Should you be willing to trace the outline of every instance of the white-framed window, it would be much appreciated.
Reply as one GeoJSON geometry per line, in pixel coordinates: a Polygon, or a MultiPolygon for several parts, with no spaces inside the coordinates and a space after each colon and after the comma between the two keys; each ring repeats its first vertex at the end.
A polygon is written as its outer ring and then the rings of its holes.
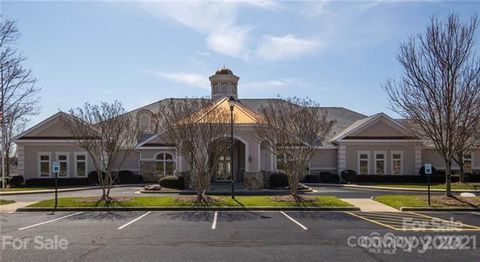
{"type": "Polygon", "coordinates": [[[60,167],[58,175],[60,177],[64,177],[68,176],[69,172],[69,163],[68,165],[69,158],[69,154],[67,153],[61,152],[57,152],[56,155],[57,160],[59,163],[59,167],[60,167]]]}
{"type": "MultiPolygon", "coordinates": [[[[286,166],[288,164],[292,164],[294,160],[293,156],[291,154],[285,153],[281,153],[276,155],[276,168],[277,172],[285,172],[286,166]]],[[[308,166],[307,167],[308,169],[308,166]]]]}
{"type": "Polygon", "coordinates": [[[52,165],[50,164],[51,158],[51,153],[38,153],[38,173],[40,177],[50,177],[51,172],[50,166],[52,165]]]}
{"type": "Polygon", "coordinates": [[[358,174],[363,175],[369,174],[370,172],[369,166],[370,168],[369,161],[369,155],[370,155],[368,151],[359,151],[358,154],[358,174]]]}
{"type": "Polygon", "coordinates": [[[80,177],[86,177],[88,168],[87,165],[87,153],[75,153],[74,156],[75,160],[75,164],[74,168],[75,176],[80,177]]]}
{"type": "Polygon", "coordinates": [[[217,171],[216,178],[218,180],[230,180],[231,178],[231,173],[232,163],[230,159],[230,155],[228,154],[226,155],[220,156],[218,161],[217,168],[216,173],[217,171]]]}
{"type": "Polygon", "coordinates": [[[374,152],[375,158],[375,174],[378,175],[385,175],[385,164],[386,156],[385,152],[374,152]]]}
{"type": "Polygon", "coordinates": [[[395,151],[391,152],[391,174],[394,175],[399,175],[403,174],[403,152],[399,151],[395,151]]]}
{"type": "Polygon", "coordinates": [[[469,154],[465,154],[463,160],[464,167],[464,171],[465,173],[469,173],[471,174],[473,170],[473,153],[467,153],[469,154]]]}
{"type": "Polygon", "coordinates": [[[155,158],[155,174],[158,176],[174,175],[174,173],[176,166],[175,160],[172,154],[168,153],[158,153],[155,158]]]}

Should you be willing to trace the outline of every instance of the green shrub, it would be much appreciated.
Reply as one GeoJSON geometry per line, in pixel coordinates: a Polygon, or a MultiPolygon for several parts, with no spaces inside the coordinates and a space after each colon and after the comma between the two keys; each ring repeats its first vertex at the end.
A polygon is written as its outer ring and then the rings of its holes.
{"type": "Polygon", "coordinates": [[[286,174],[282,173],[277,173],[270,175],[269,182],[269,184],[270,188],[274,188],[283,187],[289,186],[288,182],[288,178],[286,174]]]}
{"type": "Polygon", "coordinates": [[[171,176],[166,176],[162,177],[159,181],[160,186],[167,188],[178,189],[182,190],[183,188],[184,190],[184,181],[183,177],[176,176],[174,175],[169,175],[171,176]]]}
{"type": "Polygon", "coordinates": [[[341,172],[341,176],[342,182],[347,183],[353,183],[357,182],[357,173],[353,170],[344,170],[341,172]]]}
{"type": "Polygon", "coordinates": [[[7,182],[10,187],[17,187],[23,184],[24,180],[24,177],[20,175],[13,175],[8,178],[7,182]]]}
{"type": "Polygon", "coordinates": [[[322,183],[339,183],[339,178],[338,174],[334,173],[326,172],[321,172],[319,175],[321,184],[322,183]]]}

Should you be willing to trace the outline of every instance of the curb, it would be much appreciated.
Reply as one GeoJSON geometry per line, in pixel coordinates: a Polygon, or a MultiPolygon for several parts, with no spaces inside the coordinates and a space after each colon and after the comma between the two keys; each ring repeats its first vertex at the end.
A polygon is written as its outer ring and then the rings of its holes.
{"type": "MultiPolygon", "coordinates": [[[[399,191],[420,192],[425,192],[429,191],[427,189],[411,188],[401,188],[393,187],[371,186],[366,186],[350,184],[331,184],[325,183],[327,184],[319,183],[303,183],[308,186],[321,187],[343,187],[359,189],[373,189],[385,191],[399,191]]],[[[480,190],[472,190],[452,189],[452,192],[459,192],[480,193],[480,190]]],[[[440,192],[445,192],[445,189],[431,189],[430,191],[435,193],[440,192]]]]}
{"type": "Polygon", "coordinates": [[[23,208],[18,208],[15,212],[36,212],[59,211],[360,211],[360,208],[356,207],[244,207],[246,208],[240,207],[110,207],[62,207],[55,209],[51,208],[31,207],[27,207],[23,208]]]}
{"type": "Polygon", "coordinates": [[[402,207],[401,206],[400,211],[426,211],[445,212],[457,212],[455,211],[464,212],[470,212],[474,211],[479,212],[480,210],[480,208],[470,208],[466,207],[464,208],[460,208],[452,207],[454,208],[444,207],[433,208],[431,207],[402,207]]]}
{"type": "MultiPolygon", "coordinates": [[[[42,190],[22,191],[1,192],[0,191],[0,196],[16,195],[31,194],[53,193],[56,191],[53,189],[45,189],[47,190],[42,190]]],[[[69,192],[87,190],[97,189],[101,189],[101,187],[99,186],[92,186],[88,187],[68,188],[58,189],[58,192],[69,192]]],[[[144,186],[144,184],[130,184],[126,185],[116,185],[112,186],[112,188],[131,187],[140,186],[144,186]]]]}

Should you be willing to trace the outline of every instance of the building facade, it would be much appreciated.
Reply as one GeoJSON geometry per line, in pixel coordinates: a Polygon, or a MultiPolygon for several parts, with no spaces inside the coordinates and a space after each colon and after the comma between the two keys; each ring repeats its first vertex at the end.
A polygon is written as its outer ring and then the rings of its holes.
{"type": "MultiPolygon", "coordinates": [[[[419,174],[420,168],[426,163],[430,163],[438,170],[446,169],[442,159],[423,139],[416,137],[403,126],[402,121],[394,119],[383,113],[367,116],[342,107],[320,107],[320,111],[326,114],[329,120],[336,120],[333,128],[322,145],[317,146],[308,170],[312,174],[323,172],[338,173],[347,169],[356,171],[360,175],[364,174],[383,175],[412,175],[419,174]]],[[[231,95],[237,99],[234,110],[236,117],[234,140],[234,151],[233,162],[229,156],[223,156],[217,168],[218,172],[213,177],[213,182],[231,181],[230,168],[233,168],[237,182],[244,183],[247,188],[263,188],[266,184],[267,175],[277,172],[276,156],[269,152],[262,142],[255,136],[254,127],[257,123],[256,112],[270,99],[247,99],[238,97],[238,77],[229,68],[222,68],[209,78],[211,82],[211,97],[218,106],[228,106],[228,99],[231,95]]],[[[51,167],[53,161],[60,162],[59,178],[76,177],[87,177],[89,172],[94,171],[94,167],[88,154],[80,148],[61,120],[63,112],[59,112],[31,128],[16,138],[18,154],[18,173],[26,179],[35,178],[52,178],[51,167]]],[[[119,170],[128,170],[141,175],[148,182],[157,182],[161,176],[173,174],[189,176],[189,164],[175,151],[175,147],[162,145],[158,134],[162,127],[157,124],[155,116],[165,99],[128,112],[136,120],[143,132],[142,139],[138,144],[135,151],[129,155],[119,170]]],[[[476,174],[480,173],[480,149],[465,156],[465,171],[476,174]]],[[[454,164],[452,169],[458,169],[458,165],[454,164]]]]}

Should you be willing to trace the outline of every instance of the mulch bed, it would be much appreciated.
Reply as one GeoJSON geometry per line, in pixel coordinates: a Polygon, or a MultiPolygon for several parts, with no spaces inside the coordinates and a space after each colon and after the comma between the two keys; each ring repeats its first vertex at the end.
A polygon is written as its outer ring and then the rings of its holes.
{"type": "Polygon", "coordinates": [[[298,200],[300,200],[302,202],[316,202],[316,198],[312,197],[305,196],[297,197],[300,199],[296,199],[291,195],[285,195],[283,196],[273,196],[271,197],[273,201],[278,202],[295,202],[298,200]]]}
{"type": "MultiPolygon", "coordinates": [[[[448,206],[465,206],[480,207],[480,198],[478,197],[464,197],[456,196],[452,197],[442,196],[432,196],[431,198],[432,202],[445,205],[448,206]]],[[[427,201],[427,197],[423,196],[422,195],[421,199],[427,201]]]]}

